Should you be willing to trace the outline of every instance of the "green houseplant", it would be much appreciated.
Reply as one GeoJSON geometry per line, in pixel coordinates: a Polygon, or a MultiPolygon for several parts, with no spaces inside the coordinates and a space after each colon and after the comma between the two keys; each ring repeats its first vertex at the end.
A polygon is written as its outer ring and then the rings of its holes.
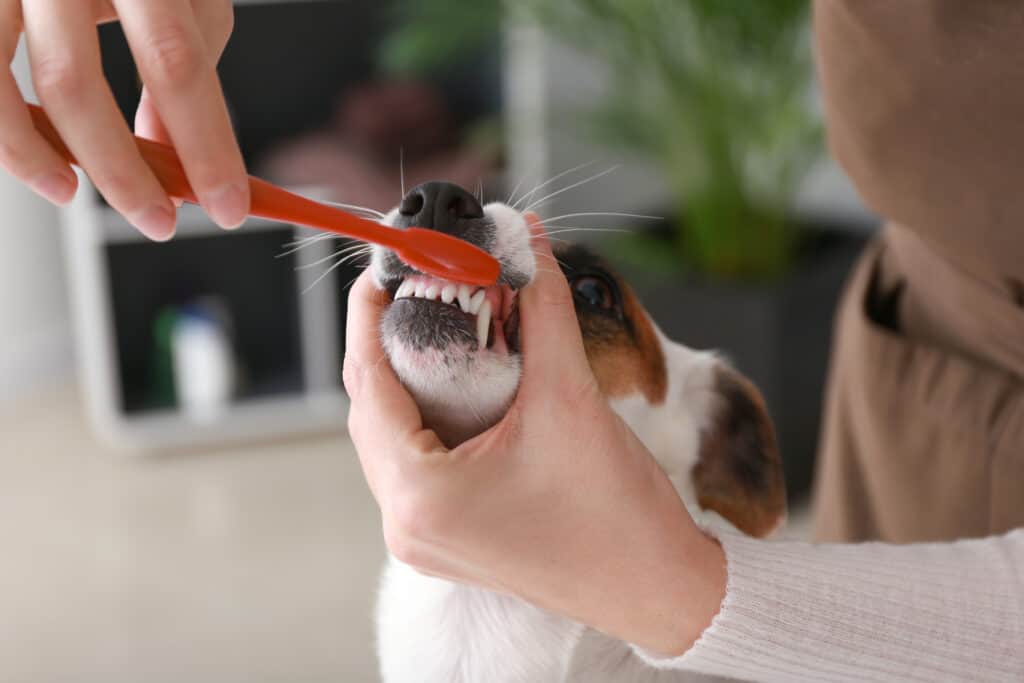
{"type": "MultiPolygon", "coordinates": [[[[752,2],[748,0],[534,0],[473,2],[406,0],[397,4],[403,20],[383,48],[384,63],[395,69],[434,68],[492,40],[501,15],[527,19],[591,57],[607,72],[609,85],[605,99],[588,116],[592,134],[655,162],[672,188],[675,218],[670,237],[674,264],[718,280],[765,280],[785,275],[794,260],[798,235],[786,215],[795,189],[820,150],[820,128],[808,104],[807,89],[811,73],[811,54],[807,32],[807,0],[752,2]]],[[[628,238],[627,252],[664,263],[664,236],[641,234],[628,238]]]]}

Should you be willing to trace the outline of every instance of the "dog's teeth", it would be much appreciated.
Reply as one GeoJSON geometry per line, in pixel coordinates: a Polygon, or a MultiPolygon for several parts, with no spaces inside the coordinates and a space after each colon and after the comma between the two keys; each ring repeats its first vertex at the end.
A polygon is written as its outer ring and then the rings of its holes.
{"type": "Polygon", "coordinates": [[[418,298],[423,298],[425,294],[427,287],[427,283],[422,281],[418,281],[415,285],[414,296],[418,298]]]}
{"type": "Polygon", "coordinates": [[[414,284],[410,281],[407,280],[402,282],[395,294],[395,299],[404,298],[408,297],[414,289],[414,284]]]}
{"type": "Polygon", "coordinates": [[[457,288],[454,284],[445,285],[441,291],[441,298],[444,304],[451,304],[455,297],[456,296],[457,288]]]}
{"type": "Polygon", "coordinates": [[[471,296],[472,296],[469,286],[463,284],[458,286],[458,297],[459,305],[463,312],[469,313],[470,311],[471,296]]]}
{"type": "Polygon", "coordinates": [[[469,306],[469,312],[473,314],[478,314],[481,309],[481,306],[486,297],[486,293],[484,289],[480,289],[471,298],[469,306]]]}
{"type": "Polygon", "coordinates": [[[491,305],[489,301],[484,300],[480,306],[477,315],[477,333],[479,349],[483,350],[486,346],[489,332],[491,316],[491,305]]]}
{"type": "Polygon", "coordinates": [[[437,285],[433,284],[428,286],[426,290],[424,295],[426,299],[431,300],[436,300],[440,289],[437,285]]]}

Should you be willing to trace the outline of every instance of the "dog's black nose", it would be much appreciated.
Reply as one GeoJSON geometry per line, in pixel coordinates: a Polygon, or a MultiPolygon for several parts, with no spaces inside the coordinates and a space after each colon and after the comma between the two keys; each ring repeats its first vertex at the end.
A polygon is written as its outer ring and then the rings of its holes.
{"type": "Polygon", "coordinates": [[[474,196],[457,185],[451,183],[434,181],[422,184],[410,190],[403,199],[399,207],[398,224],[407,227],[412,226],[432,229],[457,236],[466,230],[467,225],[464,221],[484,218],[483,207],[474,196]]]}

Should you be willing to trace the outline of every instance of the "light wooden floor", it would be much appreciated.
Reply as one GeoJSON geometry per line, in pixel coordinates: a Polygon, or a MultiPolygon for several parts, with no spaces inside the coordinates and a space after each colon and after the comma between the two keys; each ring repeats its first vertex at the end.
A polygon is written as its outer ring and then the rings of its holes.
{"type": "MultiPolygon", "coordinates": [[[[206,453],[138,459],[115,455],[96,442],[86,425],[74,391],[66,387],[0,409],[0,679],[6,683],[41,682],[109,683],[314,681],[377,681],[371,617],[377,574],[384,557],[377,509],[365,486],[351,443],[343,437],[287,442],[206,453]]],[[[806,515],[796,513],[788,537],[806,534],[806,515]]]]}

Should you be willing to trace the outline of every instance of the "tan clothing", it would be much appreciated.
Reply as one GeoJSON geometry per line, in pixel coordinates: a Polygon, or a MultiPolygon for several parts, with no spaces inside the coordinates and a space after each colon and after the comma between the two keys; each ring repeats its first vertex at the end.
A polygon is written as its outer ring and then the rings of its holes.
{"type": "Polygon", "coordinates": [[[817,538],[838,541],[876,539],[902,542],[988,535],[1024,525],[1024,147],[1024,3],[1012,1],[914,0],[815,0],[815,29],[831,150],[853,180],[868,205],[891,222],[861,260],[845,294],[837,320],[833,360],[815,494],[817,538]]]}

